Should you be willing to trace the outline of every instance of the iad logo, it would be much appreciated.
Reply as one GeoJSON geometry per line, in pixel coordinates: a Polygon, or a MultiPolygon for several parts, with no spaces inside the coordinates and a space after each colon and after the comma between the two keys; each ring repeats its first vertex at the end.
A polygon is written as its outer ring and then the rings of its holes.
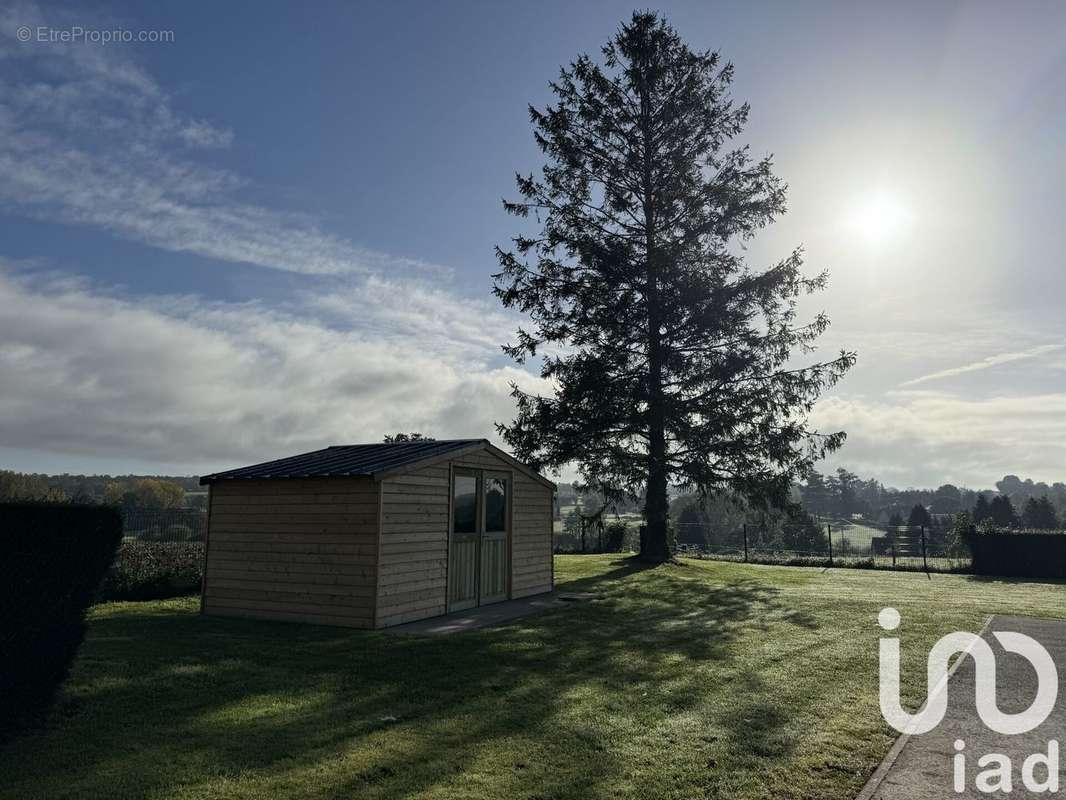
{"type": "MultiPolygon", "coordinates": [[[[1058,693],[1058,676],[1056,667],[1049,653],[1039,642],[1024,634],[998,631],[992,634],[1006,651],[1021,655],[1031,663],[1039,677],[1036,697],[1027,709],[1014,715],[1000,712],[996,700],[996,659],[989,643],[975,633],[956,632],[945,635],[932,647],[927,660],[927,701],[917,714],[909,714],[902,708],[900,700],[900,642],[896,637],[880,639],[880,706],[885,720],[900,733],[921,734],[930,731],[942,721],[946,712],[948,697],[947,686],[949,661],[956,654],[970,655],[975,663],[975,701],[978,714],[987,727],[1000,734],[1013,735],[1029,732],[1044,722],[1053,711],[1058,693]]],[[[898,629],[901,615],[895,608],[884,608],[878,616],[879,625],[887,631],[898,629]]]]}
{"type": "MultiPolygon", "coordinates": [[[[1058,693],[1058,674],[1053,659],[1040,643],[1025,634],[997,631],[992,634],[1007,652],[1021,655],[1032,665],[1038,678],[1036,697],[1024,712],[1009,714],[1000,711],[996,697],[996,657],[987,641],[975,634],[958,631],[942,637],[930,651],[927,662],[927,700],[918,713],[912,715],[902,708],[900,698],[900,643],[898,638],[880,638],[880,705],[885,721],[903,734],[921,734],[931,731],[943,720],[947,709],[950,658],[960,653],[972,657],[975,671],[975,704],[978,715],[987,727],[999,734],[1012,735],[1027,733],[1045,722],[1054,709],[1058,693]]],[[[1053,738],[1047,742],[1047,753],[1039,751],[1025,757],[1021,769],[1021,783],[1031,793],[1057,793],[1059,789],[1059,742],[1053,738]]],[[[1012,758],[1004,753],[987,753],[977,760],[979,771],[974,778],[974,786],[981,793],[1011,793],[1014,787],[1012,758]]],[[[967,779],[965,741],[956,739],[952,770],[954,791],[959,794],[966,792],[967,779]]],[[[900,624],[900,613],[894,608],[884,608],[878,616],[879,625],[886,631],[896,630],[900,624]]]]}

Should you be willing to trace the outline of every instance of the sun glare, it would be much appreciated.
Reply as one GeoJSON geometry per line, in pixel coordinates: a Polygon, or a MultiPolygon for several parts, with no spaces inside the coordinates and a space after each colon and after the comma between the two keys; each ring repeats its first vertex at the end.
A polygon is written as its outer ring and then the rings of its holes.
{"type": "Polygon", "coordinates": [[[897,195],[880,189],[857,198],[849,216],[850,228],[863,239],[873,245],[883,245],[901,239],[909,228],[911,221],[911,213],[906,203],[897,195]]]}

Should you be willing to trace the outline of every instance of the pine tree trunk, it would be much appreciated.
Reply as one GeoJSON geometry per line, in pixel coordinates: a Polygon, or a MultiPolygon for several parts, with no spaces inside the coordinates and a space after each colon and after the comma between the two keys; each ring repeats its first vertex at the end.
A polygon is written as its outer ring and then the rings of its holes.
{"type": "Polygon", "coordinates": [[[648,417],[648,432],[649,442],[645,510],[647,533],[641,553],[642,560],[658,563],[668,560],[672,557],[668,532],[669,510],[667,492],[668,481],[666,451],[665,408],[662,380],[663,358],[661,335],[661,312],[655,266],[651,265],[647,290],[649,310],[648,417]]]}
{"type": "Polygon", "coordinates": [[[661,317],[657,292],[654,287],[654,269],[649,292],[649,367],[648,386],[649,392],[648,429],[649,443],[645,509],[647,532],[641,554],[642,560],[658,563],[671,559],[672,555],[669,539],[668,471],[666,452],[665,410],[662,383],[662,346],[660,333],[661,317]]]}
{"type": "Polygon", "coordinates": [[[663,390],[663,361],[662,324],[663,316],[659,291],[659,270],[657,240],[655,197],[652,163],[654,149],[650,105],[646,89],[642,85],[641,98],[641,127],[644,144],[643,172],[646,274],[645,298],[648,310],[648,433],[649,443],[645,509],[647,530],[640,554],[641,560],[658,563],[669,560],[672,556],[669,540],[668,516],[665,410],[663,390]]]}
{"type": "Polygon", "coordinates": [[[666,455],[665,412],[662,384],[662,348],[660,332],[661,317],[653,270],[649,282],[649,320],[648,429],[649,443],[645,509],[647,532],[641,552],[641,560],[659,563],[670,559],[672,554],[669,542],[669,510],[667,492],[668,481],[666,455]]]}
{"type": "Polygon", "coordinates": [[[650,454],[645,511],[647,530],[640,556],[641,560],[658,563],[669,560],[672,556],[669,538],[667,484],[667,474],[661,457],[657,460],[654,454],[656,448],[653,442],[650,454]]]}

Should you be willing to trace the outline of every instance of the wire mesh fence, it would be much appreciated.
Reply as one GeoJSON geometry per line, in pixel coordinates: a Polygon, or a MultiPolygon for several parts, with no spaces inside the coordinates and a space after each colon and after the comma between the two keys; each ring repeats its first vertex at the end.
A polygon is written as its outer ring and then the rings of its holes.
{"type": "Polygon", "coordinates": [[[164,542],[203,542],[205,537],[207,528],[207,510],[188,508],[149,508],[147,509],[123,509],[124,539],[129,540],[164,542]]]}
{"type": "Polygon", "coordinates": [[[681,523],[676,526],[678,553],[691,557],[769,563],[871,567],[902,570],[963,571],[971,567],[971,555],[965,543],[956,539],[951,530],[924,526],[886,526],[873,523],[840,520],[836,522],[785,524],[772,529],[743,525],[729,529],[718,529],[698,523],[681,523]]]}

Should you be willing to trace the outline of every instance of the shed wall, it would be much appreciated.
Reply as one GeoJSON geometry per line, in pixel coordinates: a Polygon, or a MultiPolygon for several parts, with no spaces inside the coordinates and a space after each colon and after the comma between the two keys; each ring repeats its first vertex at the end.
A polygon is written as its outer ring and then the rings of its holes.
{"type": "Polygon", "coordinates": [[[310,622],[364,628],[373,627],[377,570],[380,488],[371,478],[332,478],[322,479],[230,480],[214,482],[210,490],[210,510],[203,605],[204,613],[310,622]]]}
{"type": "Polygon", "coordinates": [[[447,461],[382,480],[382,517],[380,544],[380,559],[376,627],[384,627],[418,619],[441,615],[446,612],[446,587],[450,498],[450,472],[447,461]]]}
{"type": "Polygon", "coordinates": [[[553,520],[552,507],[553,491],[522,473],[515,472],[513,523],[514,527],[512,565],[512,599],[551,591],[553,587],[553,563],[552,542],[553,520]]]}
{"type": "Polygon", "coordinates": [[[465,455],[453,462],[455,466],[512,472],[513,479],[511,550],[511,599],[552,591],[552,490],[486,450],[465,455]]]}
{"type": "Polygon", "coordinates": [[[511,598],[552,591],[551,542],[552,520],[551,490],[487,451],[480,451],[385,479],[382,483],[381,559],[379,577],[376,627],[383,627],[445,614],[447,610],[448,548],[451,484],[451,470],[456,467],[509,472],[513,479],[511,538],[511,598]]]}

